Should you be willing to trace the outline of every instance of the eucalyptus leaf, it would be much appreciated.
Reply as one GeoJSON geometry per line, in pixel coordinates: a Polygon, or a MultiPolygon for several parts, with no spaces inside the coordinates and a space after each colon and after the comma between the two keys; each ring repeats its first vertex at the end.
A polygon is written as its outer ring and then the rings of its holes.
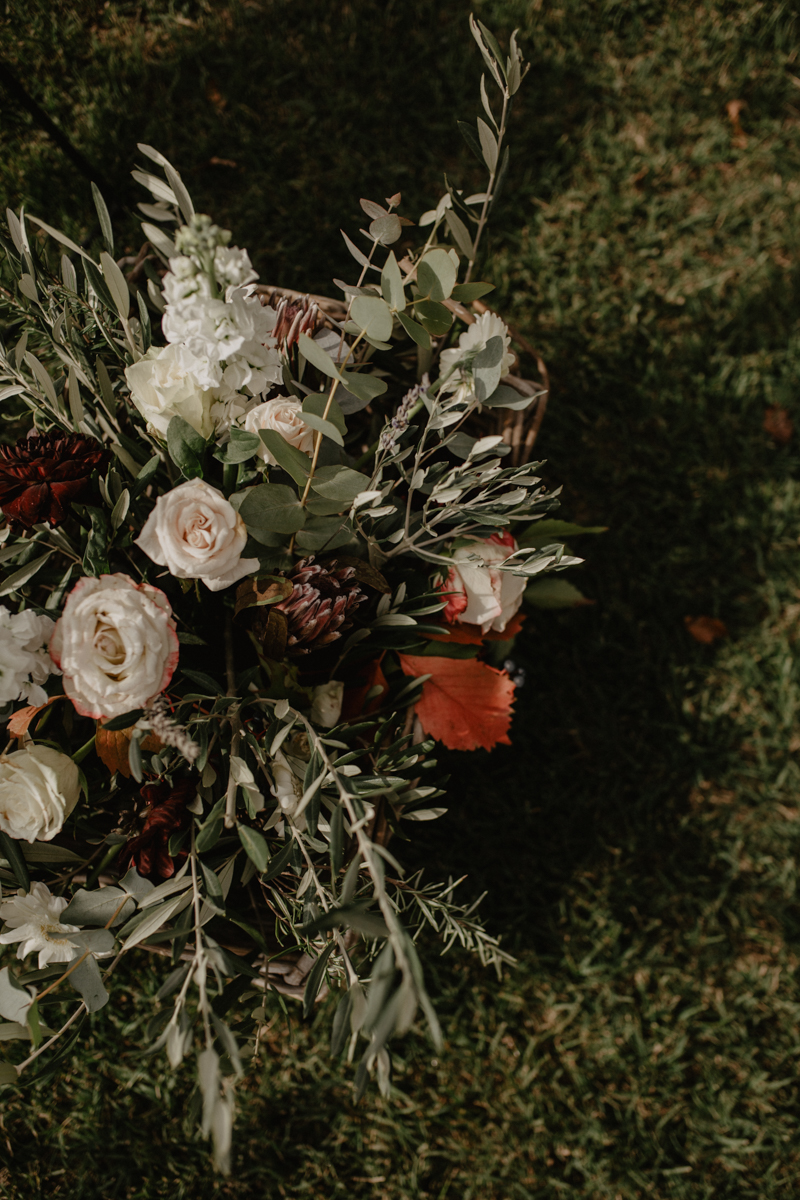
{"type": "Polygon", "coordinates": [[[261,429],[258,436],[279,466],[288,473],[298,485],[304,485],[310,470],[310,457],[289,443],[275,430],[261,429]]]}
{"type": "Polygon", "coordinates": [[[386,301],[379,297],[359,296],[353,299],[350,310],[350,315],[353,321],[369,336],[384,342],[391,336],[393,320],[390,308],[386,301]]]}
{"type": "Polygon", "coordinates": [[[448,332],[454,320],[453,313],[440,302],[429,300],[414,301],[414,312],[428,333],[434,336],[440,336],[448,332]]]}
{"type": "Polygon", "coordinates": [[[483,403],[497,390],[502,373],[502,363],[504,355],[504,345],[502,336],[496,335],[488,339],[484,349],[474,358],[472,370],[475,387],[475,393],[478,400],[483,403]]]}
{"type": "Polygon", "coordinates": [[[524,395],[515,389],[507,385],[498,385],[493,392],[481,401],[486,407],[493,408],[500,407],[512,410],[524,410],[535,400],[544,393],[540,392],[532,395],[524,395]]]}
{"type": "Polygon", "coordinates": [[[239,512],[252,536],[259,540],[261,533],[271,534],[275,533],[288,534],[295,533],[301,529],[305,523],[305,513],[294,490],[286,485],[268,483],[259,485],[250,489],[239,507],[239,512]]]}
{"type": "Polygon", "coordinates": [[[312,481],[312,487],[313,491],[330,500],[335,500],[347,505],[351,504],[354,499],[369,486],[370,481],[369,477],[348,467],[341,466],[319,468],[312,481]]]}
{"type": "Polygon", "coordinates": [[[405,313],[398,312],[398,319],[405,330],[414,342],[425,350],[431,350],[431,341],[430,336],[424,327],[412,319],[405,313]]]}
{"type": "Polygon", "coordinates": [[[428,295],[433,301],[441,301],[450,297],[457,278],[457,267],[447,250],[438,248],[428,252],[418,265],[417,270],[417,281],[421,292],[428,295]]]}
{"type": "Polygon", "coordinates": [[[7,966],[0,971],[0,1015],[7,1021],[25,1024],[28,1012],[33,1002],[34,997],[29,990],[18,983],[7,966]]]}
{"type": "Polygon", "coordinates": [[[106,926],[111,922],[111,927],[119,925],[132,915],[136,906],[134,899],[124,890],[114,885],[92,890],[79,888],[62,914],[60,919],[63,923],[81,925],[106,926]]]}
{"type": "Polygon", "coordinates": [[[190,424],[177,414],[170,421],[167,431],[167,448],[171,458],[187,479],[203,476],[203,460],[207,442],[190,424]]]}
{"type": "Polygon", "coordinates": [[[398,216],[393,213],[373,219],[369,226],[369,235],[377,242],[385,246],[392,244],[398,240],[402,232],[402,225],[398,216]]]}
{"type": "Polygon", "coordinates": [[[300,333],[298,341],[298,348],[303,357],[313,366],[324,374],[334,379],[341,378],[340,371],[329,354],[313,339],[305,333],[300,333]]]}
{"type": "Polygon", "coordinates": [[[330,421],[318,416],[313,413],[304,412],[300,414],[300,419],[312,429],[327,437],[339,446],[344,447],[344,442],[342,436],[338,429],[330,421]]]}
{"type": "Polygon", "coordinates": [[[474,249],[471,237],[466,226],[459,216],[452,209],[448,209],[445,215],[446,222],[456,244],[465,256],[471,261],[475,250],[474,249]]]}
{"type": "MultiPolygon", "coordinates": [[[[363,373],[350,372],[342,375],[342,380],[347,390],[359,399],[367,403],[386,392],[388,387],[385,381],[377,376],[363,373]]],[[[404,320],[404,313],[399,319],[404,320]]]]}
{"type": "Polygon", "coordinates": [[[466,304],[478,299],[492,291],[495,290],[494,285],[484,282],[476,281],[476,282],[456,285],[452,290],[451,297],[455,301],[466,304]]]}
{"type": "Polygon", "coordinates": [[[392,309],[399,313],[405,309],[405,296],[402,279],[402,275],[393,251],[390,251],[382,270],[381,279],[381,288],[384,299],[392,309]]]}

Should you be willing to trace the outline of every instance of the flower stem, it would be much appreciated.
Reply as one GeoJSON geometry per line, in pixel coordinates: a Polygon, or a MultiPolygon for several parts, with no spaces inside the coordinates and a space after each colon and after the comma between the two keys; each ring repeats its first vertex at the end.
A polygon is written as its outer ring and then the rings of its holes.
{"type": "Polygon", "coordinates": [[[96,739],[96,732],[82,747],[71,756],[73,761],[76,765],[83,761],[83,760],[94,747],[96,739]]]}

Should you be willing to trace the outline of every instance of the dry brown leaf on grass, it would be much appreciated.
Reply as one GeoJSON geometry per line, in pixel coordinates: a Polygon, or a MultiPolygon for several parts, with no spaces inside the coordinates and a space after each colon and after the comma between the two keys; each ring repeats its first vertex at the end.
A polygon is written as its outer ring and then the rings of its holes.
{"type": "MultiPolygon", "coordinates": [[[[129,760],[129,748],[133,733],[134,726],[121,730],[108,730],[98,725],[95,742],[95,749],[100,759],[113,775],[117,771],[128,779],[131,775],[129,760]]],[[[162,748],[161,740],[148,733],[141,741],[141,750],[153,753],[162,748]]]]}
{"type": "Polygon", "coordinates": [[[684,622],[691,637],[699,643],[709,645],[718,640],[728,636],[728,629],[721,620],[705,616],[692,617],[686,615],[684,622]]]}
{"type": "Polygon", "coordinates": [[[786,445],[793,436],[793,423],[786,409],[778,405],[772,405],[765,410],[763,425],[764,431],[772,438],[776,445],[786,445]]]}
{"type": "Polygon", "coordinates": [[[748,139],[741,125],[740,115],[742,111],[746,106],[746,102],[740,99],[733,99],[726,103],[726,112],[733,128],[733,133],[732,144],[740,148],[746,147],[748,139]]]}

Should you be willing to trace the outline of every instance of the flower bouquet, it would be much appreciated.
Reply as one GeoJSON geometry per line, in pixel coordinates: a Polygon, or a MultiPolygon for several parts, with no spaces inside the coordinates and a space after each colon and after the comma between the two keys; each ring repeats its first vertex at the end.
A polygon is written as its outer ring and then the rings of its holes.
{"type": "Polygon", "coordinates": [[[360,1093],[373,1072],[384,1091],[390,1079],[389,1039],[409,1028],[420,1007],[435,1042],[440,1030],[425,988],[415,938],[426,926],[448,946],[458,941],[498,967],[506,955],[447,885],[405,877],[395,845],[444,811],[436,778],[435,744],[466,750],[507,742],[515,684],[502,665],[520,624],[523,593],[535,596],[540,578],[575,562],[554,535],[570,527],[542,519],[557,503],[525,458],[525,416],[538,391],[517,376],[508,328],[480,300],[491,286],[471,279],[484,228],[508,161],[505,121],[525,71],[513,36],[506,58],[487,29],[473,21],[471,28],[500,97],[497,116],[481,80],[484,115],[467,137],[490,172],[485,192],[467,197],[450,185],[415,242],[399,196],[360,203],[369,221],[363,249],[345,238],[360,271],[335,303],[259,288],[247,252],[195,208],[178,172],[151,146],[139,150],[161,173],[133,172],[153,197],[141,205],[145,243],[134,262],[114,259],[114,234],[102,196],[93,189],[105,247],[96,257],[35,216],[8,212],[0,396],[12,441],[1,448],[0,702],[9,740],[0,762],[0,945],[15,947],[17,960],[0,971],[0,1033],[9,1046],[0,1084],[57,1069],[59,1050],[108,999],[108,982],[122,956],[138,949],[167,960],[149,1037],[176,1069],[187,1058],[197,1068],[196,1112],[221,1168],[229,1160],[235,1083],[257,1051],[272,1006],[298,995],[307,1014],[325,990],[338,991],[331,1052],[352,1056],[365,1039],[355,1081],[360,1093]]]}

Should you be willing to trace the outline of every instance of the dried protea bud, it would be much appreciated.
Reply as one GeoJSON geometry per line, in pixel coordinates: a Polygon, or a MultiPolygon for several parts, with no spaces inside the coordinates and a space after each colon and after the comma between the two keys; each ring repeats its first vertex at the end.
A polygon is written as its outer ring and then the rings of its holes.
{"type": "Polygon", "coordinates": [[[108,451],[97,441],[84,435],[52,433],[30,436],[11,447],[0,447],[0,509],[8,519],[27,529],[42,521],[54,526],[65,520],[69,504],[85,490],[92,472],[108,461],[108,451]]]}
{"type": "Polygon", "coordinates": [[[323,565],[314,562],[313,556],[300,561],[288,576],[293,584],[292,595],[274,606],[277,611],[283,613],[287,622],[287,652],[291,655],[305,654],[325,646],[336,640],[352,625],[354,609],[367,598],[356,578],[356,570],[350,566],[338,567],[335,560],[323,565]]]}
{"type": "Polygon", "coordinates": [[[287,354],[298,340],[301,332],[313,336],[320,322],[319,306],[306,295],[298,299],[282,297],[276,305],[276,320],[272,335],[276,340],[280,351],[287,354]]]}

